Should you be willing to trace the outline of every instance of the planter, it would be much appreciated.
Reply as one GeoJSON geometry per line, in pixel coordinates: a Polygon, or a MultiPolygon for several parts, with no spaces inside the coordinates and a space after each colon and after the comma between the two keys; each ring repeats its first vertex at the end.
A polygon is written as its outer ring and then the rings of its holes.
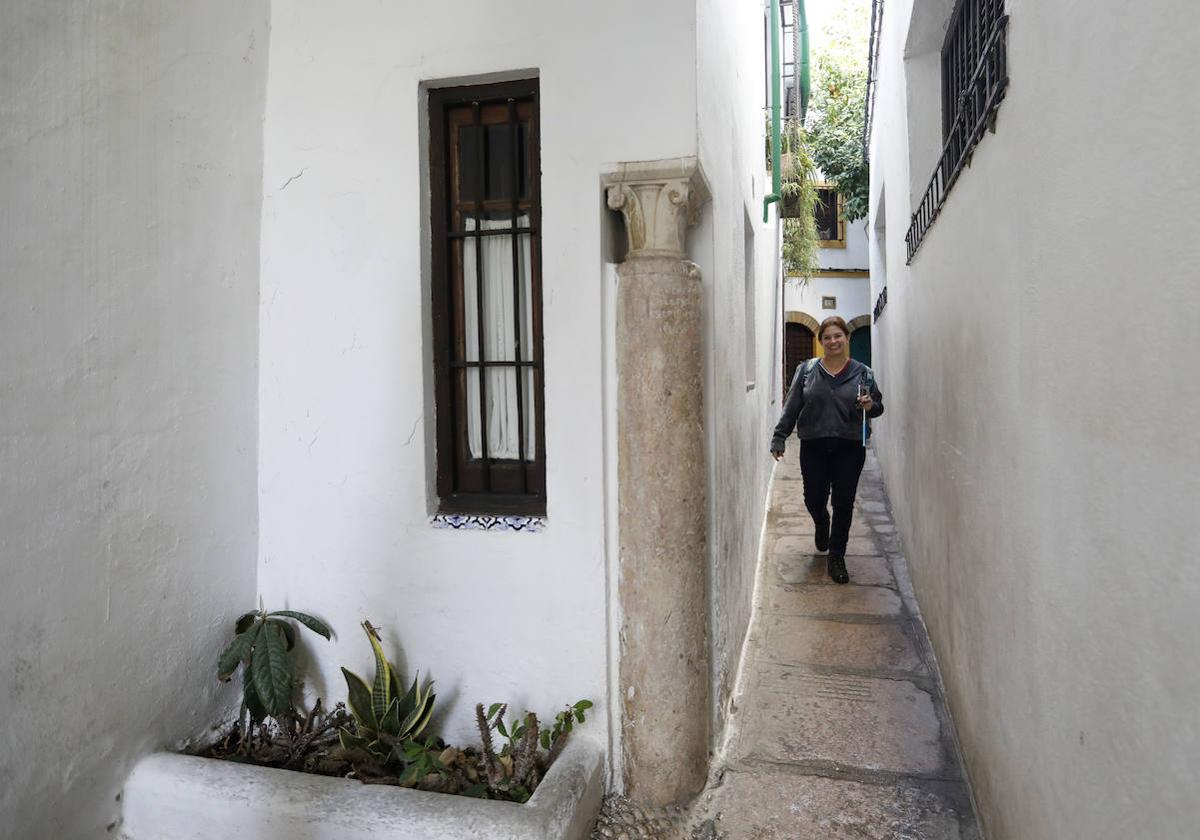
{"type": "Polygon", "coordinates": [[[138,762],[124,787],[121,837],[127,840],[339,840],[583,840],[588,836],[603,796],[603,752],[597,744],[580,736],[567,745],[527,803],[500,802],[379,785],[365,785],[357,781],[164,752],[151,754],[138,762]]]}

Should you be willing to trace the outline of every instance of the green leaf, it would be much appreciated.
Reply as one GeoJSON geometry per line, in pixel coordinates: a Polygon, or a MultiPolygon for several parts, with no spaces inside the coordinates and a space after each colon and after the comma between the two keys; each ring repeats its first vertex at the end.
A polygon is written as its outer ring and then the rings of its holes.
{"type": "Polygon", "coordinates": [[[249,612],[242,615],[236,620],[235,627],[235,633],[244,633],[253,623],[260,613],[254,612],[249,612]]]}
{"type": "Polygon", "coordinates": [[[373,713],[376,719],[381,721],[386,712],[391,700],[391,667],[383,651],[379,637],[369,622],[364,622],[363,626],[373,650],[375,661],[375,676],[371,691],[371,703],[373,713]]]}
{"type": "Polygon", "coordinates": [[[489,721],[494,717],[499,709],[506,704],[500,703],[494,703],[489,706],[486,716],[486,719],[489,721]]]}
{"type": "Polygon", "coordinates": [[[371,730],[377,730],[380,722],[373,716],[370,689],[362,678],[343,667],[341,669],[348,687],[348,703],[352,713],[362,726],[371,730]]]}
{"type": "Polygon", "coordinates": [[[583,710],[575,710],[575,718],[581,723],[585,722],[585,715],[583,710]]]}
{"type": "Polygon", "coordinates": [[[420,698],[418,682],[419,678],[419,671],[410,688],[400,700],[399,707],[399,712],[402,719],[407,719],[416,709],[420,698]]]}
{"type": "Polygon", "coordinates": [[[318,619],[305,613],[288,610],[282,610],[269,613],[270,616],[277,616],[295,619],[307,627],[314,632],[324,637],[328,640],[331,639],[332,631],[330,627],[318,619]]]}
{"type": "Polygon", "coordinates": [[[577,702],[573,707],[577,710],[585,710],[593,708],[593,704],[592,701],[584,699],[577,702]]]}
{"type": "Polygon", "coordinates": [[[484,782],[480,782],[466,788],[462,791],[462,795],[484,799],[488,799],[488,785],[484,782]]]}
{"type": "Polygon", "coordinates": [[[424,713],[413,726],[412,734],[417,735],[427,726],[433,714],[435,695],[426,696],[425,709],[424,713]]]}
{"type": "Polygon", "coordinates": [[[508,732],[506,728],[503,719],[497,721],[497,729],[502,736],[508,737],[508,732]]]}
{"type": "Polygon", "coordinates": [[[260,632],[254,656],[250,665],[255,690],[262,702],[267,713],[273,716],[281,715],[291,707],[292,677],[287,656],[286,641],[281,631],[271,624],[264,624],[264,629],[260,632]]]}
{"type": "Polygon", "coordinates": [[[548,730],[542,730],[540,738],[542,749],[549,750],[551,746],[551,732],[548,730]]]}
{"type": "Polygon", "coordinates": [[[250,655],[260,630],[261,625],[254,625],[248,631],[237,634],[230,644],[220,656],[217,665],[218,679],[222,681],[228,681],[240,663],[250,655]]]}
{"type": "Polygon", "coordinates": [[[247,669],[243,669],[243,701],[250,715],[252,723],[262,722],[269,714],[255,690],[252,676],[247,669]]]}
{"type": "Polygon", "coordinates": [[[379,727],[381,731],[391,735],[404,735],[400,730],[399,703],[398,698],[392,698],[385,713],[381,719],[379,727]]]}
{"type": "Polygon", "coordinates": [[[368,744],[368,739],[353,734],[344,728],[340,728],[338,733],[339,741],[342,748],[346,750],[363,750],[367,748],[368,744]]]}
{"type": "Polygon", "coordinates": [[[409,765],[399,779],[400,783],[412,782],[416,781],[420,776],[421,767],[415,763],[409,765]]]}
{"type": "Polygon", "coordinates": [[[294,648],[296,640],[296,631],[288,622],[275,619],[269,619],[266,623],[279,628],[283,633],[286,640],[286,647],[289,652],[294,648]]]}

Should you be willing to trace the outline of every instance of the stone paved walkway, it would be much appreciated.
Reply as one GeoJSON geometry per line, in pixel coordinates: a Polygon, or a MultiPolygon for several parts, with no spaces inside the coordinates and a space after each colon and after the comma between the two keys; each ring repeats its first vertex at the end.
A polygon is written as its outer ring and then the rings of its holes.
{"type": "Polygon", "coordinates": [[[756,608],[738,700],[724,756],[699,804],[697,835],[740,840],[979,840],[980,836],[933,658],[912,592],[877,464],[869,453],[846,559],[852,583],[838,587],[826,577],[824,556],[814,555],[811,521],[803,507],[800,475],[794,448],[776,469],[756,608]]]}

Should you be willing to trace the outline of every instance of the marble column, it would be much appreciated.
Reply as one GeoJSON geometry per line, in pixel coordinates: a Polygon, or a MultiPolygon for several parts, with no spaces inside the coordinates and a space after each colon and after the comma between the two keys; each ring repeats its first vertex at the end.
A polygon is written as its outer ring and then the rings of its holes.
{"type": "Polygon", "coordinates": [[[708,656],[706,446],[703,414],[701,284],[699,268],[687,258],[684,248],[686,227],[695,222],[710,193],[695,158],[626,163],[605,178],[608,206],[623,213],[629,244],[627,259],[618,266],[616,341],[618,409],[619,596],[622,613],[620,664],[625,791],[634,800],[649,806],[684,801],[702,790],[707,773],[710,711],[708,656]]]}

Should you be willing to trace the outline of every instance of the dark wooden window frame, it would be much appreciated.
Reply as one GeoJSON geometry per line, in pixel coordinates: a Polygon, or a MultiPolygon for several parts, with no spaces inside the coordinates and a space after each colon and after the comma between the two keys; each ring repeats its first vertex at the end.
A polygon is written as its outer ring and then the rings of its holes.
{"type": "MultiPolygon", "coordinates": [[[[543,515],[546,510],[543,349],[541,274],[541,214],[538,81],[534,79],[502,83],[433,89],[429,93],[432,300],[435,382],[438,511],[456,513],[543,515]],[[482,235],[511,237],[515,270],[519,236],[530,237],[530,347],[521,347],[519,326],[521,307],[518,272],[513,270],[516,343],[513,360],[491,361],[482,351],[474,363],[466,360],[462,258],[467,238],[481,239],[482,235]],[[514,136],[527,123],[525,170],[528,174],[528,189],[523,196],[515,178],[511,197],[489,200],[482,182],[472,191],[473,198],[464,199],[453,157],[458,144],[451,123],[458,125],[465,110],[471,113],[473,126],[514,125],[514,136]],[[480,429],[483,457],[470,457],[466,420],[468,368],[480,369],[481,406],[486,406],[485,368],[506,367],[516,369],[520,456],[512,460],[487,457],[487,424],[481,416],[480,429]],[[476,234],[466,230],[466,217],[479,218],[486,212],[529,213],[528,225],[476,234]],[[525,425],[530,415],[524,403],[523,377],[532,377],[534,437],[533,458],[525,452],[525,425]],[[455,213],[464,224],[455,226],[455,213]]],[[[483,180],[483,146],[480,142],[479,178],[483,180]]],[[[513,155],[515,171],[521,172],[522,161],[513,155]]],[[[481,264],[477,261],[477,278],[481,276],[481,264]]]]}

